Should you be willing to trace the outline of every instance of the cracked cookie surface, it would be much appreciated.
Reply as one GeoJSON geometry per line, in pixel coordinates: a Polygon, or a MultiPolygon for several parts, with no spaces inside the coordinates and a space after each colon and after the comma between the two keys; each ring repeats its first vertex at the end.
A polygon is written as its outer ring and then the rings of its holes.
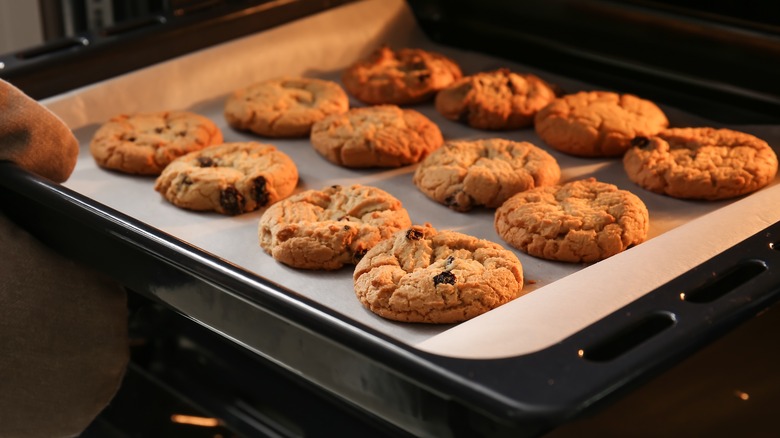
{"type": "Polygon", "coordinates": [[[668,127],[668,119],[661,109],[652,102],[630,94],[620,94],[602,91],[585,91],[560,97],[541,109],[535,116],[535,131],[544,142],[559,151],[576,156],[591,157],[608,157],[621,156],[631,145],[631,139],[640,136],[651,136],[668,127]]]}
{"type": "Polygon", "coordinates": [[[450,120],[462,122],[474,128],[489,130],[506,130],[523,128],[532,125],[536,113],[556,98],[554,90],[543,80],[535,75],[514,73],[507,69],[499,69],[494,71],[477,73],[460,79],[436,94],[435,103],[436,110],[450,120]]]}
{"type": "Polygon", "coordinates": [[[347,91],[361,101],[372,105],[385,104],[403,105],[421,102],[432,98],[435,93],[461,77],[462,73],[457,63],[445,56],[435,52],[412,48],[403,48],[396,50],[384,46],[377,49],[367,57],[354,63],[342,75],[342,82],[347,91]]]}
{"type": "Polygon", "coordinates": [[[271,206],[261,217],[258,227],[259,245],[276,260],[289,266],[304,269],[334,270],[348,264],[355,264],[372,247],[398,230],[409,227],[411,223],[408,213],[400,201],[385,191],[378,188],[356,184],[348,187],[336,185],[319,190],[309,190],[299,193],[271,206]]]}
{"type": "Polygon", "coordinates": [[[251,131],[262,136],[291,138],[308,136],[314,123],[331,114],[339,114],[348,110],[349,104],[347,95],[340,85],[334,82],[315,78],[278,78],[257,83],[235,91],[226,101],[224,111],[225,118],[230,126],[236,129],[251,131]]]}
{"type": "Polygon", "coordinates": [[[201,115],[185,111],[164,111],[115,116],[98,128],[90,141],[90,151],[97,164],[101,167],[131,174],[146,175],[158,175],[173,160],[183,155],[212,145],[221,144],[223,140],[222,133],[213,121],[201,115]]]}
{"type": "Polygon", "coordinates": [[[728,129],[718,129],[707,127],[692,128],[676,128],[665,130],[652,137],[637,137],[623,158],[624,167],[630,179],[645,189],[677,198],[712,200],[726,199],[753,192],[765,186],[775,178],[778,166],[777,155],[766,142],[752,135],[728,129]]]}
{"type": "Polygon", "coordinates": [[[298,170],[291,158],[271,145],[252,142],[225,143],[188,154],[179,158],[166,167],[156,181],[154,188],[166,199],[178,207],[198,211],[215,211],[222,214],[235,215],[252,211],[274,203],[290,195],[296,187],[298,180],[298,170]]]}
{"type": "Polygon", "coordinates": [[[417,163],[443,144],[443,137],[437,125],[416,110],[404,109],[394,105],[380,105],[370,107],[354,108],[343,114],[331,115],[313,125],[311,135],[311,142],[315,150],[324,157],[335,164],[351,168],[386,167],[398,167],[417,163]]]}
{"type": "Polygon", "coordinates": [[[595,262],[612,256],[646,240],[649,227],[649,215],[645,204],[635,195],[625,190],[620,190],[616,186],[590,178],[557,186],[536,188],[513,196],[496,210],[494,223],[497,233],[510,245],[536,257],[567,262],[595,262]]]}
{"type": "Polygon", "coordinates": [[[413,182],[428,197],[456,211],[466,212],[477,206],[496,208],[516,193],[540,186],[556,185],[559,181],[561,172],[556,159],[543,150],[528,142],[517,142],[501,139],[484,139],[471,141],[449,141],[422,161],[414,173],[413,182]]]}
{"type": "Polygon", "coordinates": [[[355,293],[364,306],[378,315],[391,320],[427,323],[456,323],[470,319],[508,302],[522,294],[523,282],[522,265],[515,254],[496,243],[453,231],[440,231],[427,226],[414,226],[396,233],[370,250],[357,265],[353,274],[355,293]]]}

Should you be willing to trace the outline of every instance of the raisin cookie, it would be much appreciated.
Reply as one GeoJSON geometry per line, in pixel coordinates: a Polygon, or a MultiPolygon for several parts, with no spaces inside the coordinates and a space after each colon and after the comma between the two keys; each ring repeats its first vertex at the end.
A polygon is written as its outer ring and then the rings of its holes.
{"type": "Polygon", "coordinates": [[[146,175],[158,175],[173,160],[183,155],[213,145],[221,144],[223,140],[222,133],[213,121],[200,115],[185,111],[166,111],[162,112],[140,113],[129,115],[117,115],[98,128],[90,142],[90,151],[97,164],[101,167],[131,174],[146,175]]]}
{"type": "Polygon", "coordinates": [[[396,51],[384,46],[374,51],[370,56],[355,63],[342,73],[342,82],[348,92],[364,103],[375,105],[382,104],[392,104],[401,105],[417,103],[430,99],[438,91],[462,77],[461,69],[454,61],[438,53],[415,48],[403,48],[396,51]]]}
{"type": "Polygon", "coordinates": [[[485,139],[471,141],[449,141],[421,162],[414,173],[413,182],[428,197],[457,211],[465,212],[477,206],[496,208],[516,193],[540,186],[556,185],[562,172],[555,158],[543,150],[528,142],[518,142],[501,139],[485,139]]]}
{"type": "Polygon", "coordinates": [[[382,167],[398,167],[417,163],[442,145],[443,139],[441,132],[437,125],[420,113],[411,109],[403,109],[394,105],[382,105],[369,107],[354,108],[343,114],[329,116],[313,125],[311,135],[311,142],[316,151],[333,163],[344,167],[355,168],[382,167]]]}
{"type": "Polygon", "coordinates": [[[173,204],[182,208],[199,211],[215,211],[222,214],[233,215],[249,212],[274,203],[290,195],[296,187],[298,180],[298,171],[295,164],[288,156],[271,145],[252,142],[244,143],[227,143],[194,152],[179,158],[166,167],[156,181],[154,188],[173,204]]]}
{"type": "Polygon", "coordinates": [[[698,128],[675,128],[666,130],[652,137],[638,137],[634,139],[632,148],[627,151],[623,158],[624,167],[630,179],[645,189],[677,198],[712,200],[726,199],[753,192],[765,186],[774,179],[777,172],[778,162],[776,154],[766,142],[752,135],[732,130],[702,127],[698,128]]]}
{"type": "Polygon", "coordinates": [[[535,75],[514,73],[506,68],[493,71],[480,73],[462,78],[451,85],[443,89],[436,95],[435,104],[437,111],[450,120],[462,122],[474,128],[488,130],[507,130],[523,128],[532,125],[536,113],[557,97],[551,86],[535,75]]]}
{"type": "Polygon", "coordinates": [[[621,156],[631,145],[631,139],[640,136],[648,137],[654,135],[667,127],[669,122],[662,110],[652,102],[630,94],[620,94],[603,91],[591,91],[561,96],[536,113],[534,125],[536,132],[544,142],[555,149],[568,154],[585,157],[610,157],[621,156]]]}
{"type": "Polygon", "coordinates": [[[453,231],[438,231],[430,226],[414,226],[401,231],[372,248],[356,266],[353,276],[356,295],[364,306],[378,315],[391,320],[427,323],[457,323],[470,319],[508,302],[520,295],[523,287],[523,272],[521,263],[513,252],[505,249],[499,244],[453,231]]]}
{"type": "Polygon", "coordinates": [[[309,135],[312,124],[331,114],[341,114],[349,109],[348,97],[340,85],[334,82],[315,78],[280,78],[260,82],[235,91],[225,102],[224,115],[229,125],[235,129],[251,131],[262,136],[271,137],[304,137],[309,135]]]}
{"type": "Polygon", "coordinates": [[[495,215],[495,227],[499,235],[512,246],[536,257],[567,262],[595,262],[609,257],[646,240],[649,227],[649,217],[647,207],[636,195],[612,185],[590,178],[557,186],[536,188],[513,196],[497,209],[495,215]]]}
{"type": "Polygon", "coordinates": [[[296,268],[309,269],[336,270],[346,264],[355,264],[372,247],[398,230],[409,227],[411,222],[408,214],[398,199],[378,188],[356,184],[348,187],[336,185],[319,190],[310,190],[299,193],[277,203],[264,212],[259,222],[258,231],[260,246],[277,261],[296,268]]]}

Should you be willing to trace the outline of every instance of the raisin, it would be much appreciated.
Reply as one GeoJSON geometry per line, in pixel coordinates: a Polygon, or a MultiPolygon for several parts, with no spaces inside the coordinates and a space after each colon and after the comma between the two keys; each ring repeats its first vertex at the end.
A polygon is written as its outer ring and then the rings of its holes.
{"type": "Polygon", "coordinates": [[[269,199],[269,195],[266,189],[266,180],[263,176],[259,176],[253,180],[254,190],[254,198],[259,206],[264,206],[268,203],[269,199]]]}
{"type": "Polygon", "coordinates": [[[638,137],[634,137],[631,141],[631,146],[636,147],[642,148],[642,149],[646,148],[649,144],[650,142],[648,138],[647,137],[637,136],[638,137]]]}
{"type": "Polygon", "coordinates": [[[224,210],[227,214],[236,215],[242,213],[243,197],[234,187],[230,186],[220,192],[220,203],[224,210]]]}
{"type": "Polygon", "coordinates": [[[215,165],[214,161],[210,157],[202,156],[197,159],[199,166],[203,168],[208,167],[214,167],[215,165]]]}
{"type": "Polygon", "coordinates": [[[406,234],[406,238],[410,240],[419,240],[423,238],[423,232],[415,229],[409,229],[406,234]]]}
{"type": "Polygon", "coordinates": [[[434,285],[445,283],[450,285],[455,284],[456,280],[455,275],[451,272],[445,271],[433,277],[434,285]]]}

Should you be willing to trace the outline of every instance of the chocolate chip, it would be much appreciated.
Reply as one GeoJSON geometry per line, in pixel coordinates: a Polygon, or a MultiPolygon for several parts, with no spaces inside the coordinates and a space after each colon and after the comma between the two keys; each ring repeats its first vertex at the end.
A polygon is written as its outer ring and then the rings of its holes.
{"type": "Polygon", "coordinates": [[[362,250],[358,250],[353,253],[353,258],[354,264],[358,262],[364,257],[368,250],[366,249],[360,249],[362,250]]]}
{"type": "Polygon", "coordinates": [[[450,195],[444,199],[444,203],[447,207],[456,208],[459,206],[455,195],[450,195]]]}
{"type": "Polygon", "coordinates": [[[631,146],[636,147],[642,148],[642,149],[646,148],[649,144],[650,142],[648,138],[647,137],[637,136],[638,137],[634,137],[631,141],[631,146]]]}
{"type": "Polygon", "coordinates": [[[344,231],[350,231],[351,229],[352,228],[348,225],[345,225],[343,228],[344,231]]]}
{"type": "Polygon", "coordinates": [[[442,283],[451,284],[455,284],[456,280],[455,275],[449,271],[445,271],[433,277],[434,286],[442,283]]]}
{"type": "Polygon", "coordinates": [[[210,167],[214,167],[215,165],[214,161],[211,157],[202,156],[197,158],[198,163],[201,168],[210,167]]]}
{"type": "Polygon", "coordinates": [[[185,174],[181,181],[181,184],[184,185],[190,185],[194,182],[186,175],[185,174]]]}
{"type": "Polygon", "coordinates": [[[445,261],[445,266],[448,267],[454,262],[454,257],[449,255],[445,261]]]}
{"type": "Polygon", "coordinates": [[[470,116],[470,109],[468,106],[464,106],[463,110],[462,110],[458,116],[458,122],[466,124],[468,124],[470,116]]]}
{"type": "Polygon", "coordinates": [[[431,78],[431,74],[429,73],[422,73],[416,77],[417,81],[422,83],[426,82],[431,78]]]}
{"type": "Polygon", "coordinates": [[[259,206],[264,206],[268,203],[269,199],[269,195],[266,189],[266,180],[263,176],[259,176],[253,180],[254,191],[253,192],[255,200],[259,206]]]}
{"type": "Polygon", "coordinates": [[[161,127],[156,127],[155,129],[155,133],[160,134],[165,130],[161,127]]]}
{"type": "Polygon", "coordinates": [[[227,214],[236,215],[242,213],[243,197],[235,187],[230,186],[220,192],[220,203],[224,210],[227,214]]]}
{"type": "Polygon", "coordinates": [[[409,229],[406,234],[406,238],[410,240],[418,240],[422,239],[424,235],[423,232],[416,229],[409,229]]]}
{"type": "Polygon", "coordinates": [[[332,189],[337,190],[341,189],[341,186],[339,185],[332,185],[331,187],[332,189]]]}
{"type": "Polygon", "coordinates": [[[337,219],[337,221],[349,220],[347,215],[343,216],[342,216],[337,219]]]}

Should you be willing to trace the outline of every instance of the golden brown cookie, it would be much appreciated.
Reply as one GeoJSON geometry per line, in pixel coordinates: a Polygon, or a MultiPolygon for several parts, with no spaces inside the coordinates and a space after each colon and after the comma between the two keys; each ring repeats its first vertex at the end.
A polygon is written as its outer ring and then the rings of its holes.
{"type": "Polygon", "coordinates": [[[499,69],[494,71],[484,72],[462,78],[437,93],[435,100],[435,108],[448,119],[461,122],[478,129],[493,130],[506,130],[523,128],[532,125],[536,113],[556,98],[553,88],[544,81],[535,75],[514,73],[507,69],[499,69]]]}
{"type": "Polygon", "coordinates": [[[765,186],[774,179],[777,172],[778,162],[776,154],[766,142],[752,135],[728,129],[701,128],[676,128],[665,130],[652,137],[638,137],[633,140],[633,147],[627,151],[623,159],[624,167],[630,179],[645,189],[677,198],[713,200],[725,199],[753,192],[765,186]]]}
{"type": "Polygon", "coordinates": [[[517,142],[501,139],[483,139],[470,141],[449,141],[422,161],[414,173],[413,182],[428,197],[457,211],[465,212],[477,206],[497,208],[507,199],[516,193],[536,187],[557,184],[560,178],[561,170],[555,158],[543,150],[528,142],[517,142]]]}
{"type": "Polygon", "coordinates": [[[221,144],[223,140],[222,133],[213,121],[200,115],[185,111],[166,111],[116,116],[101,126],[94,135],[90,144],[90,150],[97,164],[101,167],[132,174],[147,175],[158,175],[173,160],[183,155],[213,145],[221,144]]]}
{"type": "Polygon", "coordinates": [[[154,188],[173,204],[182,208],[199,211],[215,211],[222,214],[235,215],[255,210],[274,203],[290,195],[296,187],[298,180],[298,172],[294,163],[288,156],[271,145],[252,142],[244,143],[225,143],[188,154],[173,161],[157,179],[154,188]]]}
{"type": "Polygon", "coordinates": [[[259,222],[258,231],[260,246],[276,260],[292,267],[306,269],[335,270],[346,264],[354,264],[372,247],[398,230],[409,226],[411,222],[408,214],[398,199],[378,188],[356,184],[348,187],[336,185],[319,190],[309,190],[292,196],[273,205],[264,213],[259,222]]]}
{"type": "Polygon", "coordinates": [[[462,76],[460,68],[454,61],[438,53],[414,48],[403,48],[396,51],[384,46],[374,51],[370,56],[355,63],[342,73],[342,81],[347,91],[358,99],[369,104],[392,104],[401,105],[417,103],[430,99],[437,92],[462,76]]]}
{"type": "Polygon", "coordinates": [[[385,318],[400,321],[430,323],[456,323],[470,319],[506,303],[520,295],[523,287],[523,274],[522,265],[515,254],[496,243],[453,231],[438,231],[430,225],[412,227],[398,232],[371,249],[356,266],[353,276],[356,295],[364,306],[376,314],[385,318]]]}
{"type": "Polygon", "coordinates": [[[540,138],[551,147],[568,154],[586,157],[606,157],[621,156],[631,145],[631,139],[640,136],[650,137],[669,126],[667,118],[661,109],[652,102],[630,94],[620,94],[602,91],[590,91],[562,96],[540,110],[535,117],[535,129],[540,138]]]}
{"type": "Polygon", "coordinates": [[[443,138],[438,126],[422,114],[414,110],[401,108],[394,105],[371,106],[373,107],[354,108],[343,114],[329,116],[313,125],[310,140],[316,151],[330,161],[338,165],[351,168],[384,167],[398,167],[417,163],[442,145],[443,138]]]}
{"type": "Polygon", "coordinates": [[[312,124],[331,114],[339,114],[347,111],[349,104],[348,97],[340,85],[334,82],[315,78],[278,78],[257,83],[235,91],[225,102],[224,115],[229,125],[240,130],[247,130],[266,137],[304,137],[309,135],[312,124]]]}
{"type": "Polygon", "coordinates": [[[647,208],[636,195],[612,185],[590,178],[557,186],[536,188],[513,196],[497,209],[495,215],[495,227],[499,235],[512,246],[536,257],[567,262],[593,262],[605,259],[645,240],[649,229],[649,217],[647,208]]]}

